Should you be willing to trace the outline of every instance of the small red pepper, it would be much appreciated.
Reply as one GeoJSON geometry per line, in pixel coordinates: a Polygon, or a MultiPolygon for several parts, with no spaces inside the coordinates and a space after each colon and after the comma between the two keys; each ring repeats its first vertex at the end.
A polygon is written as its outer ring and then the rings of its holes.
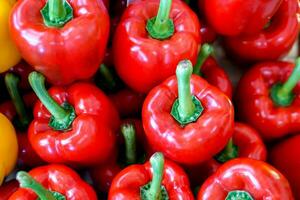
{"type": "Polygon", "coordinates": [[[204,184],[202,185],[197,198],[199,200],[230,200],[234,199],[253,200],[263,199],[282,200],[294,200],[291,189],[288,182],[284,176],[277,170],[275,168],[264,162],[247,158],[239,158],[230,161],[221,166],[216,172],[216,173],[206,180],[204,184]]]}
{"type": "Polygon", "coordinates": [[[64,163],[78,165],[89,165],[98,164],[108,159],[114,150],[116,141],[116,132],[119,126],[119,119],[117,111],[103,92],[93,85],[86,83],[77,83],[65,88],[59,87],[52,87],[49,91],[49,95],[45,88],[44,83],[45,79],[43,75],[36,72],[32,72],[29,77],[29,81],[33,89],[40,100],[36,103],[34,111],[34,119],[31,123],[29,128],[28,135],[31,144],[40,157],[46,161],[52,163],[64,163]]]}
{"type": "Polygon", "coordinates": [[[267,156],[267,150],[265,145],[259,134],[256,130],[244,123],[235,122],[234,127],[234,132],[232,138],[224,149],[212,159],[198,166],[191,166],[186,168],[190,177],[191,182],[195,185],[200,185],[211,175],[216,172],[218,168],[222,166],[222,164],[232,159],[239,158],[249,158],[258,160],[265,161],[267,156]]]}
{"type": "Polygon", "coordinates": [[[219,152],[225,147],[233,132],[234,122],[234,114],[233,107],[228,97],[197,75],[192,75],[192,62],[185,60],[179,63],[176,71],[177,79],[174,75],[160,85],[153,89],[147,96],[143,106],[142,115],[143,126],[149,143],[154,150],[163,152],[165,156],[181,164],[194,165],[205,161],[209,159],[219,152]]]}
{"type": "Polygon", "coordinates": [[[178,200],[182,199],[187,200],[193,200],[194,198],[192,193],[189,187],[189,182],[184,170],[174,163],[168,160],[164,160],[163,153],[156,153],[149,159],[151,160],[143,165],[132,165],[126,168],[119,173],[114,179],[111,187],[109,193],[108,200],[130,200],[134,199],[139,200],[155,199],[166,200],[168,199],[173,200],[178,200]]]}
{"type": "Polygon", "coordinates": [[[269,21],[270,19],[278,9],[280,5],[283,0],[271,0],[267,1],[263,0],[259,0],[255,1],[251,0],[198,0],[199,4],[199,8],[204,11],[206,19],[211,26],[220,34],[234,36],[242,34],[247,34],[251,35],[260,32],[269,21]]]}
{"type": "Polygon", "coordinates": [[[11,181],[3,183],[0,187],[0,200],[8,200],[11,195],[19,188],[19,183],[15,180],[11,180],[11,181]]]}
{"type": "Polygon", "coordinates": [[[28,139],[27,134],[27,130],[30,122],[32,118],[29,113],[28,109],[32,109],[37,99],[36,95],[34,93],[30,93],[22,97],[21,96],[18,87],[20,83],[20,79],[15,75],[11,73],[7,73],[5,76],[5,82],[7,89],[12,101],[11,101],[0,106],[0,111],[4,114],[13,122],[17,132],[18,146],[19,147],[18,152],[18,163],[19,167],[35,167],[44,164],[44,162],[37,154],[33,149],[28,139]]]}
{"type": "Polygon", "coordinates": [[[282,137],[300,131],[300,58],[298,58],[295,66],[293,63],[283,62],[267,62],[258,64],[249,70],[241,79],[238,85],[236,93],[236,106],[239,117],[258,131],[264,139],[269,140],[282,137]]]}
{"type": "Polygon", "coordinates": [[[83,181],[77,173],[70,168],[63,165],[56,165],[52,164],[41,167],[36,168],[32,170],[28,173],[22,171],[17,173],[17,179],[20,183],[20,187],[8,200],[36,200],[37,198],[41,200],[97,200],[96,194],[92,187],[83,181]]]}
{"type": "Polygon", "coordinates": [[[183,2],[178,0],[149,0],[147,1],[134,1],[125,11],[117,28],[113,42],[114,62],[118,73],[122,80],[131,88],[136,91],[146,93],[170,76],[175,74],[176,66],[178,62],[184,59],[189,59],[195,64],[200,44],[200,28],[198,19],[194,12],[183,2]]]}
{"type": "Polygon", "coordinates": [[[196,65],[194,66],[193,73],[201,76],[202,75],[205,80],[212,85],[218,88],[219,89],[231,99],[232,97],[232,84],[229,78],[224,69],[219,66],[217,62],[211,55],[213,52],[213,47],[208,44],[204,44],[201,48],[196,65]]]}
{"type": "Polygon", "coordinates": [[[102,1],[96,0],[83,1],[77,0],[43,0],[39,1],[33,0],[25,0],[17,2],[12,11],[10,22],[10,28],[12,37],[20,51],[23,58],[38,71],[44,74],[51,83],[57,85],[68,84],[77,80],[88,79],[96,72],[101,63],[104,56],[109,33],[109,17],[106,9],[102,1]]]}
{"type": "Polygon", "coordinates": [[[202,22],[201,23],[200,31],[201,39],[201,43],[203,44],[208,43],[212,43],[217,39],[217,35],[215,31],[208,25],[202,22]]]}
{"type": "MultiPolygon", "coordinates": [[[[229,37],[225,38],[225,45],[232,54],[236,57],[243,60],[250,61],[273,60],[277,59],[289,52],[298,36],[299,30],[299,26],[297,18],[298,8],[298,0],[283,0],[283,1],[279,9],[276,13],[271,19],[269,23],[266,28],[262,29],[259,33],[252,35],[242,35],[234,37],[229,37]]],[[[273,0],[267,2],[277,2],[273,0]]]]}
{"type": "Polygon", "coordinates": [[[300,166],[299,158],[300,152],[300,135],[298,134],[275,145],[270,151],[270,161],[274,167],[275,167],[282,172],[289,181],[296,199],[300,199],[300,170],[299,172],[300,166]]]}

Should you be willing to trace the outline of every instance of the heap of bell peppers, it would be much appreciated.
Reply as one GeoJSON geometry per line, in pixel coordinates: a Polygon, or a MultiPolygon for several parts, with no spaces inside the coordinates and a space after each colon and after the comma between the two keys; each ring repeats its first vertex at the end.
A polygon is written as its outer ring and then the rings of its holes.
{"type": "Polygon", "coordinates": [[[299,49],[300,5],[298,0],[135,0],[1,0],[0,5],[0,22],[2,26],[0,32],[0,200],[182,200],[257,200],[261,199],[280,200],[296,200],[300,198],[300,163],[298,157],[300,150],[300,58],[299,49]]]}

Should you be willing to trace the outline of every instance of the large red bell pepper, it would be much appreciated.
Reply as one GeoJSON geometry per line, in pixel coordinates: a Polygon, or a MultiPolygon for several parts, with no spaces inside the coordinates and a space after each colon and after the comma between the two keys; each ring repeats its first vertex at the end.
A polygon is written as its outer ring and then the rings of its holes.
{"type": "Polygon", "coordinates": [[[62,165],[56,165],[52,164],[41,167],[36,168],[32,170],[28,173],[22,171],[17,173],[17,179],[20,183],[20,187],[8,200],[38,200],[36,199],[45,200],[97,200],[96,194],[92,187],[83,181],[77,173],[70,168],[62,165]]]}
{"type": "MultiPolygon", "coordinates": [[[[267,28],[262,29],[259,33],[252,35],[242,35],[234,37],[229,37],[225,38],[225,45],[234,56],[242,60],[250,61],[271,60],[277,59],[282,56],[289,52],[294,43],[298,36],[299,30],[299,26],[297,18],[297,13],[299,13],[298,2],[297,0],[283,0],[283,1],[279,9],[276,13],[271,19],[270,23],[267,28]]],[[[263,1],[266,2],[277,2],[274,0],[270,1],[263,1]]]]}
{"type": "Polygon", "coordinates": [[[22,57],[38,71],[44,74],[51,83],[59,85],[68,84],[74,81],[89,78],[96,72],[101,63],[104,56],[109,33],[109,17],[106,9],[102,1],[96,0],[83,1],[79,0],[43,0],[39,1],[33,0],[25,0],[23,1],[18,1],[11,14],[10,24],[11,34],[22,55],[22,57]]]}
{"type": "Polygon", "coordinates": [[[230,200],[234,199],[253,200],[263,199],[282,200],[294,200],[290,186],[288,182],[284,176],[277,170],[275,168],[264,162],[247,158],[237,158],[239,159],[232,160],[226,163],[219,168],[214,175],[213,175],[202,185],[197,198],[199,200],[230,200]]]}
{"type": "Polygon", "coordinates": [[[139,92],[147,92],[170,76],[175,74],[176,67],[179,61],[186,59],[190,59],[194,64],[196,61],[200,43],[199,22],[195,14],[184,2],[177,0],[153,0],[143,1],[139,0],[133,2],[125,11],[117,28],[113,42],[114,58],[114,62],[118,73],[122,80],[131,88],[139,92]]]}
{"type": "Polygon", "coordinates": [[[143,106],[142,115],[143,126],[149,143],[153,150],[163,152],[165,156],[177,162],[184,164],[198,164],[209,159],[222,150],[225,146],[232,135],[234,123],[234,114],[233,107],[228,97],[197,75],[192,75],[192,62],[185,60],[179,63],[176,71],[177,79],[174,75],[160,85],[153,89],[147,96],[143,106]]]}
{"type": "Polygon", "coordinates": [[[9,94],[11,98],[11,101],[3,104],[0,107],[0,112],[7,116],[13,123],[15,128],[17,132],[18,146],[19,147],[18,152],[18,166],[22,168],[25,167],[35,167],[44,164],[44,162],[37,154],[33,149],[28,139],[27,135],[27,131],[29,124],[32,120],[32,116],[30,115],[31,111],[27,111],[32,109],[37,99],[36,95],[34,93],[30,93],[21,97],[20,93],[18,88],[20,83],[20,79],[15,75],[11,73],[7,73],[5,76],[5,83],[9,94]]]}
{"type": "Polygon", "coordinates": [[[207,82],[216,87],[219,89],[231,99],[232,97],[232,84],[229,78],[224,69],[219,66],[217,62],[211,55],[213,52],[213,47],[207,44],[204,44],[201,48],[196,65],[194,66],[193,73],[202,76],[207,82]]]}
{"type": "Polygon", "coordinates": [[[300,58],[298,58],[296,62],[296,67],[293,63],[283,62],[267,62],[256,65],[245,74],[240,81],[236,93],[236,103],[237,113],[241,119],[245,121],[259,132],[263,138],[268,140],[282,137],[300,131],[300,58]]]}
{"type": "Polygon", "coordinates": [[[211,175],[216,172],[217,169],[222,166],[222,164],[232,159],[239,158],[249,158],[258,160],[265,161],[267,156],[267,150],[265,145],[258,132],[254,129],[246,124],[238,122],[235,122],[234,127],[234,132],[232,138],[224,149],[212,159],[198,166],[190,166],[186,168],[191,181],[195,185],[200,185],[211,175]]]}
{"type": "Polygon", "coordinates": [[[150,159],[150,162],[148,162],[143,165],[132,165],[128,167],[123,170],[114,178],[113,182],[109,191],[109,195],[108,200],[130,200],[134,199],[138,200],[153,199],[168,200],[166,199],[174,200],[178,200],[182,199],[187,200],[193,200],[194,198],[192,193],[189,187],[189,182],[187,177],[184,171],[179,166],[172,162],[168,160],[164,160],[163,154],[159,153],[155,153],[150,159]]]}
{"type": "Polygon", "coordinates": [[[283,0],[255,0],[257,1],[249,0],[198,0],[200,9],[205,12],[205,16],[209,24],[220,34],[232,36],[236,35],[245,34],[252,34],[260,32],[269,21],[270,19],[278,9],[282,1],[283,0]]]}
{"type": "Polygon", "coordinates": [[[276,168],[282,172],[289,181],[294,193],[295,199],[300,199],[300,162],[298,158],[300,154],[300,135],[295,135],[297,136],[292,137],[281,142],[273,147],[270,151],[270,161],[276,168]]]}
{"type": "Polygon", "coordinates": [[[30,142],[37,153],[46,161],[52,163],[64,163],[78,165],[86,165],[97,164],[108,159],[114,150],[116,141],[116,132],[119,126],[119,119],[117,111],[107,97],[95,86],[88,83],[77,83],[65,88],[59,87],[52,87],[49,91],[49,95],[45,88],[44,83],[45,79],[43,75],[36,72],[32,72],[29,77],[30,84],[40,100],[36,104],[34,110],[34,119],[31,123],[29,129],[28,134],[30,142]]]}

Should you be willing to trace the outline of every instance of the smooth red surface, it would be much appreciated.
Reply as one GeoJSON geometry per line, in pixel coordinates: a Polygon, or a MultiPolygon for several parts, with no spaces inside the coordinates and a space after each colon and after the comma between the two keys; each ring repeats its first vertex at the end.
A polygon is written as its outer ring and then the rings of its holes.
{"type": "Polygon", "coordinates": [[[300,154],[300,135],[295,136],[281,142],[273,147],[270,151],[270,161],[276,168],[282,172],[289,181],[294,193],[295,199],[300,199],[300,160],[298,159],[300,154]]]}
{"type": "Polygon", "coordinates": [[[220,67],[215,59],[211,57],[209,57],[203,64],[203,65],[201,68],[201,73],[207,82],[216,87],[225,94],[231,99],[232,97],[233,87],[228,75],[226,73],[224,69],[220,67]]]}
{"type": "Polygon", "coordinates": [[[278,200],[294,200],[291,189],[287,180],[280,172],[270,165],[266,163],[261,161],[244,158],[239,158],[228,162],[221,166],[214,175],[213,175],[202,185],[197,197],[198,200],[224,200],[229,192],[235,190],[244,190],[248,192],[255,200],[263,200],[267,199],[278,200]]]}
{"type": "MultiPolygon", "coordinates": [[[[299,26],[297,18],[298,6],[297,0],[284,0],[276,14],[272,17],[270,26],[266,29],[262,29],[259,33],[250,35],[243,35],[235,37],[231,37],[225,38],[225,45],[234,57],[248,61],[275,60],[288,53],[295,41],[298,36],[299,30],[299,26]]],[[[273,1],[268,2],[275,2],[275,0],[271,0],[273,1]]]]}
{"type": "MultiPolygon", "coordinates": [[[[267,156],[267,150],[265,145],[258,132],[254,129],[246,124],[238,122],[235,122],[234,127],[234,132],[232,137],[234,145],[238,146],[238,158],[249,158],[258,160],[265,161],[267,156]]],[[[190,177],[191,182],[196,185],[200,185],[210,176],[217,171],[218,168],[223,165],[213,158],[206,162],[198,166],[191,166],[186,168],[190,177]]]]}
{"type": "Polygon", "coordinates": [[[266,62],[258,64],[252,68],[241,78],[236,91],[236,98],[235,98],[237,114],[242,120],[246,122],[258,131],[264,139],[269,140],[282,137],[300,131],[300,82],[294,89],[295,98],[291,106],[285,107],[276,107],[270,97],[270,90],[273,85],[279,83],[284,83],[288,78],[294,68],[294,64],[286,62],[266,62]]]}
{"type": "Polygon", "coordinates": [[[196,122],[187,125],[183,127],[174,119],[170,113],[172,106],[178,95],[177,80],[175,76],[171,77],[151,91],[148,95],[144,103],[142,113],[142,119],[145,132],[149,143],[155,151],[159,151],[172,160],[182,164],[198,164],[209,159],[224,148],[233,133],[234,123],[234,112],[233,107],[228,97],[197,75],[192,75],[191,80],[191,93],[200,100],[204,108],[203,112],[196,122]]]}
{"type": "Polygon", "coordinates": [[[102,1],[96,0],[69,0],[74,12],[74,19],[65,24],[61,29],[49,28],[44,25],[42,16],[39,11],[44,7],[46,0],[37,1],[35,0],[25,0],[17,2],[12,11],[10,22],[10,28],[12,37],[24,59],[39,72],[43,73],[52,84],[60,85],[67,84],[77,80],[88,79],[96,72],[100,65],[104,56],[109,33],[109,17],[106,9],[102,1]]]}
{"type": "MultiPolygon", "coordinates": [[[[18,149],[18,164],[22,167],[34,167],[39,166],[45,163],[37,154],[33,149],[30,143],[28,138],[27,131],[23,132],[25,131],[18,130],[16,126],[15,127],[17,131],[18,149]]],[[[0,112],[6,116],[9,120],[13,122],[15,118],[17,118],[18,117],[14,106],[12,102],[8,101],[0,105],[0,112]]],[[[37,100],[37,98],[35,94],[34,93],[30,93],[23,96],[23,99],[26,106],[29,110],[32,110],[34,105],[37,100]]]]}
{"type": "Polygon", "coordinates": [[[198,0],[199,4],[199,7],[203,7],[202,10],[204,10],[205,16],[209,24],[220,34],[232,36],[243,34],[249,34],[249,35],[260,32],[263,28],[278,9],[280,5],[283,0],[198,0]]]}
{"type": "Polygon", "coordinates": [[[201,23],[200,32],[201,38],[201,42],[202,44],[207,43],[212,43],[216,40],[217,36],[216,32],[209,26],[206,24],[201,23]]]}
{"type": "Polygon", "coordinates": [[[167,78],[175,73],[176,66],[182,59],[190,59],[195,65],[200,44],[200,28],[198,19],[196,15],[185,3],[178,0],[173,0],[170,14],[170,18],[174,20],[175,32],[171,38],[160,41],[151,38],[146,30],[146,26],[147,20],[157,15],[159,0],[153,0],[143,1],[139,0],[133,2],[125,11],[117,28],[113,42],[114,61],[118,74],[125,83],[135,91],[146,93],[154,87],[159,84],[167,78]]]}
{"type": "MultiPolygon", "coordinates": [[[[30,171],[29,173],[35,180],[43,185],[46,189],[57,192],[61,194],[65,195],[67,200],[97,200],[96,194],[90,185],[84,182],[76,172],[69,168],[63,165],[57,165],[53,164],[45,166],[36,168],[30,171]]],[[[37,197],[31,190],[27,189],[19,188],[8,200],[36,200],[37,197]]]]}
{"type": "Polygon", "coordinates": [[[19,188],[19,185],[18,181],[15,180],[11,180],[13,181],[6,182],[1,185],[0,190],[0,200],[8,200],[11,195],[19,188]]]}
{"type": "Polygon", "coordinates": [[[57,103],[62,104],[63,102],[67,102],[75,108],[76,118],[73,122],[70,130],[64,132],[52,130],[48,125],[51,115],[39,100],[34,107],[34,119],[30,125],[28,133],[30,142],[37,153],[46,161],[52,163],[64,163],[78,165],[89,165],[98,164],[110,158],[111,155],[114,150],[116,142],[116,132],[119,127],[119,119],[118,114],[113,105],[105,94],[95,86],[88,83],[76,83],[66,88],[60,87],[53,87],[48,91],[57,103]]]}
{"type": "Polygon", "coordinates": [[[140,115],[145,96],[144,94],[138,93],[130,89],[123,89],[114,94],[109,95],[109,97],[110,99],[117,109],[121,117],[139,116],[140,115]]]}
{"type": "MultiPolygon", "coordinates": [[[[148,161],[145,165],[132,165],[126,168],[119,173],[114,179],[110,188],[109,193],[108,200],[140,200],[140,187],[144,186],[150,182],[152,178],[152,170],[151,166],[148,161]]],[[[189,182],[187,177],[184,171],[177,165],[169,160],[165,160],[164,167],[164,172],[163,176],[162,185],[166,188],[170,200],[193,200],[194,198],[189,186],[189,182]]]]}

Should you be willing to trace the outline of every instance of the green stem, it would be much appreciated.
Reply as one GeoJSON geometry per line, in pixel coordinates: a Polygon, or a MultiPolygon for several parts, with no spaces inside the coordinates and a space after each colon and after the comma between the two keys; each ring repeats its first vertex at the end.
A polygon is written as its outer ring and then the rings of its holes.
{"type": "Polygon", "coordinates": [[[293,102],[294,98],[293,90],[299,81],[300,79],[300,57],[296,59],[295,67],[291,75],[288,79],[284,84],[280,84],[280,83],[274,85],[271,90],[271,97],[275,104],[279,106],[288,106],[293,102]]]}
{"type": "Polygon", "coordinates": [[[129,124],[123,124],[121,127],[121,131],[123,135],[125,141],[126,155],[126,162],[128,165],[136,163],[136,132],[134,126],[135,125],[129,124]]]}
{"type": "Polygon", "coordinates": [[[237,190],[233,191],[230,191],[225,199],[226,200],[254,200],[254,199],[247,191],[241,190],[237,190]]]}
{"type": "Polygon", "coordinates": [[[233,143],[233,139],[231,138],[228,142],[226,146],[220,153],[216,155],[215,159],[221,163],[224,163],[230,160],[238,157],[238,146],[237,146],[233,143]]]}
{"type": "Polygon", "coordinates": [[[180,117],[184,119],[189,117],[194,114],[195,108],[195,106],[192,100],[192,97],[190,85],[190,79],[192,74],[193,66],[192,68],[192,63],[188,60],[184,60],[179,63],[176,70],[176,74],[178,83],[178,99],[179,103],[178,110],[180,117]]]}
{"type": "Polygon", "coordinates": [[[60,106],[48,93],[45,87],[45,78],[41,73],[35,72],[31,72],[29,76],[29,82],[32,88],[40,100],[50,113],[51,113],[52,117],[50,122],[50,126],[57,130],[65,130],[69,128],[75,118],[75,115],[74,108],[65,102],[65,107],[60,106]]]}
{"type": "Polygon", "coordinates": [[[46,189],[39,183],[32,178],[29,174],[23,171],[21,171],[17,173],[16,179],[19,181],[21,189],[22,188],[26,188],[30,189],[35,192],[36,195],[42,200],[58,200],[54,197],[53,193],[46,189]]]}
{"type": "Polygon", "coordinates": [[[102,63],[99,69],[99,72],[101,76],[104,80],[103,80],[106,87],[110,90],[114,90],[117,84],[115,80],[113,75],[107,66],[103,64],[102,63]]]}
{"type": "Polygon", "coordinates": [[[51,21],[58,21],[65,18],[67,13],[66,9],[64,5],[66,0],[48,0],[49,6],[49,17],[51,21]]]}
{"type": "Polygon", "coordinates": [[[11,73],[7,73],[5,76],[5,83],[10,96],[15,107],[17,112],[20,124],[23,127],[27,127],[30,122],[30,118],[26,110],[26,108],[22,98],[19,92],[18,85],[20,81],[19,77],[11,73]]]}
{"type": "MultiPolygon", "coordinates": [[[[155,153],[150,159],[151,166],[153,171],[153,175],[152,180],[149,191],[149,196],[152,197],[153,200],[155,200],[159,199],[161,192],[161,186],[163,177],[164,163],[164,158],[162,153],[155,153]]],[[[151,199],[150,197],[149,199],[151,199]]]]}
{"type": "Polygon", "coordinates": [[[172,4],[172,0],[160,0],[160,3],[158,11],[157,16],[148,20],[146,28],[151,37],[157,39],[162,39],[160,40],[166,39],[173,35],[174,31],[174,25],[173,21],[169,18],[170,13],[172,4]]]}
{"type": "Polygon", "coordinates": [[[206,43],[207,44],[204,44],[201,48],[200,52],[198,56],[196,65],[194,66],[193,73],[198,75],[201,76],[201,68],[204,63],[207,59],[213,52],[213,47],[210,45],[206,43]]]}

